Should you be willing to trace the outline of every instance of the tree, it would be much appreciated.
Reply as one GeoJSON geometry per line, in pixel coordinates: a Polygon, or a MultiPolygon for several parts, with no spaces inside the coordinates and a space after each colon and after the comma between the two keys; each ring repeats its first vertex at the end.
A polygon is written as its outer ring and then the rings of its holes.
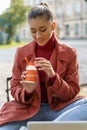
{"type": "Polygon", "coordinates": [[[0,17],[0,19],[3,19],[4,21],[5,22],[0,24],[0,29],[1,27],[5,29],[4,30],[8,35],[7,39],[7,43],[10,43],[12,39],[16,33],[16,29],[17,25],[19,25],[25,22],[26,20],[26,14],[30,7],[28,6],[24,6],[23,0],[16,0],[18,1],[14,0],[11,0],[11,3],[10,8],[7,9],[0,17]]]}
{"type": "Polygon", "coordinates": [[[3,37],[2,33],[3,31],[4,19],[2,18],[0,18],[0,44],[3,44],[3,37]]]}
{"type": "Polygon", "coordinates": [[[87,0],[84,1],[87,2],[87,0]]]}

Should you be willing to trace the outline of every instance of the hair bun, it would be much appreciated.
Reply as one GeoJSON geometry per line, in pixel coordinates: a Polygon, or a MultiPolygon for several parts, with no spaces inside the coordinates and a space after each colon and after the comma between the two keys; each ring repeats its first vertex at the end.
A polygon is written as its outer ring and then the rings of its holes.
{"type": "Polygon", "coordinates": [[[42,5],[48,7],[47,3],[41,3],[38,5],[42,5]]]}

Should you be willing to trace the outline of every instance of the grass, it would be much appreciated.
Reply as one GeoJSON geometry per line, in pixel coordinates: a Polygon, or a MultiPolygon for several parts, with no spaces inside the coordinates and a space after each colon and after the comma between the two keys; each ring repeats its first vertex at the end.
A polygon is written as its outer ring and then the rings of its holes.
{"type": "Polygon", "coordinates": [[[24,45],[26,42],[17,42],[13,41],[9,44],[0,44],[0,49],[5,49],[15,47],[24,45]]]}
{"type": "Polygon", "coordinates": [[[80,89],[80,91],[78,95],[81,96],[87,96],[87,85],[83,86],[81,86],[80,89]]]}

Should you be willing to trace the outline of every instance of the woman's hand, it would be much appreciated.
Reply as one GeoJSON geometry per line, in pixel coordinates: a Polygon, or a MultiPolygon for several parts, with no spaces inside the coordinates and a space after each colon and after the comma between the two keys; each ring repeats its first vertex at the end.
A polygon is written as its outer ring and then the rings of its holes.
{"type": "Polygon", "coordinates": [[[53,77],[55,75],[55,71],[53,69],[52,65],[50,61],[42,57],[37,57],[36,59],[35,57],[35,62],[34,62],[36,67],[37,67],[38,70],[42,70],[43,71],[47,74],[49,78],[53,77]]]}
{"type": "Polygon", "coordinates": [[[27,72],[25,71],[23,71],[21,77],[22,80],[20,82],[21,85],[25,88],[27,92],[32,93],[36,87],[36,83],[32,83],[28,81],[25,80],[27,76],[27,72]]]}

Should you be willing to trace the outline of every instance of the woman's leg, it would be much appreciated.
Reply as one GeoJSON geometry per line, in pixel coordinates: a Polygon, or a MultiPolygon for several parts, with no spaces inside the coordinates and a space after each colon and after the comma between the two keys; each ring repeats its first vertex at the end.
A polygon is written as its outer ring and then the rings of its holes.
{"type": "Polygon", "coordinates": [[[58,117],[54,120],[54,122],[57,121],[82,121],[86,120],[87,122],[87,98],[84,98],[79,100],[75,102],[74,102],[66,107],[65,109],[64,107],[64,112],[58,117]]]}
{"type": "MultiPolygon", "coordinates": [[[[51,109],[48,104],[42,104],[40,109],[38,113],[33,117],[29,119],[22,121],[21,121],[10,123],[6,125],[1,126],[0,129],[1,130],[10,130],[8,129],[13,130],[19,130],[21,126],[26,126],[27,122],[30,121],[54,121],[52,120],[56,121],[64,118],[63,117],[62,114],[63,116],[65,112],[66,113],[70,110],[72,109],[73,111],[72,110],[72,115],[70,115],[71,119],[73,119],[73,116],[77,116],[75,115],[79,113],[80,112],[77,113],[77,109],[74,107],[77,107],[81,105],[82,106],[82,104],[87,104],[87,98],[84,98],[79,100],[75,102],[73,102],[73,103],[58,111],[56,111],[56,112],[51,109]],[[74,110],[75,108],[76,110],[74,110]]],[[[86,118],[86,114],[87,112],[82,111],[84,112],[81,113],[83,113],[86,118]]],[[[82,109],[81,107],[81,112],[82,110],[82,109]]],[[[78,116],[79,118],[79,115],[78,116]]]]}
{"type": "Polygon", "coordinates": [[[26,127],[28,121],[43,121],[44,119],[43,111],[43,107],[42,105],[38,113],[33,117],[29,119],[22,121],[20,121],[9,123],[0,127],[0,130],[18,130],[22,127],[23,128],[22,126],[25,126],[26,127]]]}
{"type": "Polygon", "coordinates": [[[19,121],[17,122],[9,123],[5,125],[1,126],[0,125],[0,130],[19,130],[19,129],[22,125],[26,126],[27,121],[19,121]]]}
{"type": "Polygon", "coordinates": [[[39,111],[35,116],[29,119],[22,121],[15,122],[9,123],[0,127],[0,130],[10,130],[8,129],[13,130],[20,130],[18,129],[22,130],[25,128],[23,127],[21,126],[25,126],[26,128],[27,122],[32,121],[47,121],[47,120],[51,121],[55,119],[58,115],[56,115],[56,112],[55,112],[50,108],[48,104],[42,103],[39,111]]]}
{"type": "Polygon", "coordinates": [[[62,114],[56,119],[53,121],[87,121],[87,104],[83,104],[83,105],[76,106],[76,107],[71,109],[67,111],[62,114]]]}

